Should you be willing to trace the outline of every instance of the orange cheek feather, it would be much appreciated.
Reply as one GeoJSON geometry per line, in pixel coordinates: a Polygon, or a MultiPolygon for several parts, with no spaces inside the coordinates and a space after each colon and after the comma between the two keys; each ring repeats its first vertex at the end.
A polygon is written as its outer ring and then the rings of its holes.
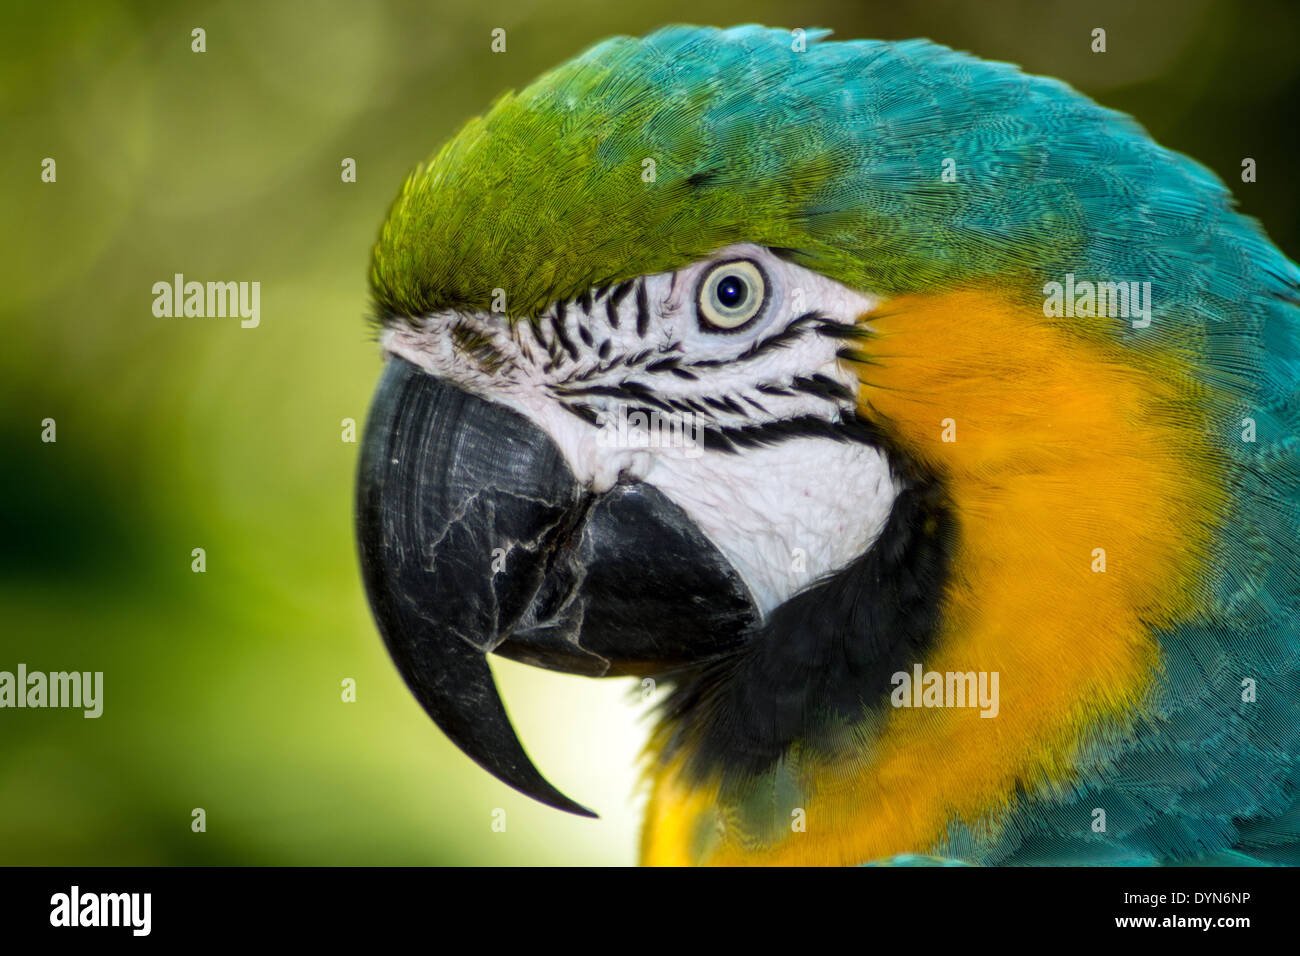
{"type": "Polygon", "coordinates": [[[864,319],[876,333],[862,344],[860,411],[886,428],[903,451],[944,479],[959,525],[940,636],[923,665],[926,671],[999,672],[998,717],[981,718],[979,708],[890,709],[875,739],[829,762],[805,756],[801,769],[808,828],[769,845],[740,847],[721,830],[705,859],[693,859],[691,835],[715,813],[716,787],[687,787],[672,763],[657,772],[642,846],[646,863],[854,864],[932,848],[955,819],[977,827],[995,827],[1020,785],[1028,792],[1045,783],[1068,784],[1081,737],[1119,730],[1138,707],[1160,667],[1153,630],[1194,617],[1207,587],[1202,570],[1226,497],[1210,466],[1203,405],[1176,354],[1134,350],[1107,340],[1102,327],[1117,320],[1044,318],[1040,309],[985,290],[896,299],[864,319]]]}

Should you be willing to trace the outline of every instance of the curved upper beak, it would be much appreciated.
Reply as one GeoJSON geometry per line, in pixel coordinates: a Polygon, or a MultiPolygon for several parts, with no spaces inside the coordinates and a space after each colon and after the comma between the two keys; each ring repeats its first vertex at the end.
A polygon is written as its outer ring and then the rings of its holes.
{"type": "Polygon", "coordinates": [[[684,512],[648,483],[622,483],[598,495],[577,483],[554,441],[523,415],[445,383],[397,357],[389,357],[375,393],[359,461],[356,525],[364,581],[377,625],[404,680],[432,718],[460,749],[501,780],[548,805],[578,814],[594,815],[556,789],[536,770],[514,732],[485,659],[488,651],[554,670],[597,676],[658,674],[715,657],[740,644],[760,618],[745,583],[684,512]]]}

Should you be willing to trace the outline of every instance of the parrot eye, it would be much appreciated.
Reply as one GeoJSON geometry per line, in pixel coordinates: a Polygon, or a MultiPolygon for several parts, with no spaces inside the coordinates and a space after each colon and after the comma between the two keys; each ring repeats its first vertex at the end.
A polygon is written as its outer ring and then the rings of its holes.
{"type": "Polygon", "coordinates": [[[706,331],[725,332],[736,332],[748,324],[761,312],[767,301],[767,284],[762,270],[752,261],[739,259],[720,263],[707,272],[700,283],[698,295],[698,310],[702,326],[706,331]]]}

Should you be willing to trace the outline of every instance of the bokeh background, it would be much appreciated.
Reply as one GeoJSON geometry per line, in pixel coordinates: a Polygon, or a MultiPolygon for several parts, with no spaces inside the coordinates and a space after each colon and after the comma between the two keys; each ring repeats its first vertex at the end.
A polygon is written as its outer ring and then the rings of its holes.
{"type": "Polygon", "coordinates": [[[1064,79],[1107,105],[1132,113],[1165,145],[1193,155],[1218,173],[1293,260],[1300,248],[1295,138],[1300,17],[1293,3],[1167,2],[799,2],[696,0],[613,5],[603,0],[177,3],[173,2],[7,3],[0,15],[0,114],[3,118],[0,355],[0,669],[104,671],[104,716],[88,721],[77,711],[0,710],[0,864],[632,864],[643,796],[636,771],[649,706],[632,682],[598,682],[495,664],[506,702],[535,761],[562,790],[603,813],[595,823],[535,805],[483,773],[442,738],[401,684],[368,617],[350,533],[355,445],[342,441],[342,419],[362,421],[381,362],[366,324],[368,253],[388,204],[408,169],[498,96],[611,33],[643,33],[666,22],[833,27],[838,38],[922,36],[1064,79]],[[188,279],[261,282],[261,327],[242,330],[237,319],[157,319],[152,285],[181,271],[188,279]],[[1240,183],[1242,157],[1258,160],[1258,183],[1240,183]],[[1090,53],[1090,31],[1107,29],[1108,52],[1090,53]],[[56,158],[57,183],[40,182],[43,158],[56,158]],[[507,30],[507,52],[490,52],[490,31],[507,30]],[[357,160],[357,183],[341,182],[342,158],[357,160]],[[39,440],[44,418],[57,420],[57,443],[39,440]],[[191,53],[192,28],[205,29],[207,52],[191,53]],[[190,571],[194,547],[206,549],[207,572],[190,571]],[[193,808],[207,811],[207,832],[191,832],[193,808]],[[343,679],[356,680],[357,702],[341,701],[343,679]],[[496,809],[505,810],[506,832],[492,830],[496,809]]]}

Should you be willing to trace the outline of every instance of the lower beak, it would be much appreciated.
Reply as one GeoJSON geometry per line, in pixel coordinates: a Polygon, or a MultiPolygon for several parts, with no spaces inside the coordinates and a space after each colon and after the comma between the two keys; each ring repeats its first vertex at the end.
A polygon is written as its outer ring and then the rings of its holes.
{"type": "Polygon", "coordinates": [[[411,690],[435,722],[461,750],[502,781],[546,804],[577,814],[595,816],[551,785],[532,764],[513,730],[486,661],[488,651],[548,669],[594,676],[656,675],[715,658],[740,645],[760,617],[740,576],[681,510],[651,485],[630,481],[596,495],[578,484],[553,440],[521,414],[443,382],[395,356],[388,360],[374,397],[359,463],[356,521],[362,571],[374,616],[391,656],[411,690]]]}

